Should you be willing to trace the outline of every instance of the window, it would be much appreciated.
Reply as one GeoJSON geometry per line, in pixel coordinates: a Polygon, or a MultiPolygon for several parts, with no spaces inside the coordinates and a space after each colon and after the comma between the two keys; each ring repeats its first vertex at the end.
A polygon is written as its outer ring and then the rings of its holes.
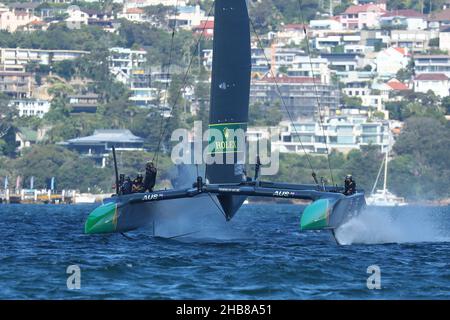
{"type": "Polygon", "coordinates": [[[337,143],[340,144],[352,144],[354,143],[353,136],[338,136],[337,139],[337,143]]]}

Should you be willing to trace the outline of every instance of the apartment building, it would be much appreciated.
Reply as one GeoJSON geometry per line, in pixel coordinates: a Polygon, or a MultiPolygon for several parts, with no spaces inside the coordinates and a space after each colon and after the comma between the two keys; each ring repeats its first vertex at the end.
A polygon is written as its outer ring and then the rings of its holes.
{"type": "Polygon", "coordinates": [[[327,147],[329,151],[335,150],[344,153],[370,145],[374,145],[379,147],[383,152],[389,145],[389,139],[390,133],[388,121],[381,121],[369,122],[367,116],[357,115],[345,115],[345,116],[326,117],[323,122],[323,131],[321,122],[313,121],[298,121],[294,123],[287,122],[280,124],[279,141],[273,143],[271,147],[283,153],[303,153],[304,150],[309,153],[315,153],[322,154],[326,153],[327,147]]]}
{"type": "Polygon", "coordinates": [[[414,55],[414,70],[417,75],[425,73],[442,73],[449,77],[450,77],[450,55],[414,55]]]}
{"type": "Polygon", "coordinates": [[[25,65],[32,62],[45,65],[49,65],[53,62],[59,62],[65,60],[73,60],[83,56],[84,55],[89,54],[89,51],[73,50],[45,50],[41,49],[19,48],[0,48],[0,65],[25,65]]]}
{"type": "Polygon", "coordinates": [[[420,53],[425,51],[429,49],[429,41],[434,38],[439,38],[439,33],[435,30],[391,30],[390,46],[404,48],[408,48],[410,52],[415,53],[420,53]]]}
{"type": "Polygon", "coordinates": [[[25,72],[5,71],[0,71],[0,91],[6,94],[12,98],[17,99],[31,98],[33,89],[33,74],[25,72]]]}
{"type": "Polygon", "coordinates": [[[10,101],[10,105],[15,107],[19,113],[19,117],[25,117],[32,116],[36,117],[43,118],[44,114],[50,110],[51,103],[47,100],[31,99],[18,99],[10,101]]]}
{"type": "Polygon", "coordinates": [[[379,18],[386,13],[386,3],[368,3],[370,4],[357,5],[353,5],[347,8],[340,16],[340,21],[345,29],[360,29],[375,28],[379,26],[379,18]]]}
{"type": "Polygon", "coordinates": [[[280,108],[283,115],[284,119],[289,119],[289,114],[293,119],[304,118],[313,119],[319,113],[319,107],[324,115],[333,115],[338,110],[340,93],[338,89],[333,85],[322,83],[319,78],[314,79],[310,77],[294,77],[280,76],[276,78],[268,77],[252,81],[250,92],[250,104],[258,103],[280,108]]]}

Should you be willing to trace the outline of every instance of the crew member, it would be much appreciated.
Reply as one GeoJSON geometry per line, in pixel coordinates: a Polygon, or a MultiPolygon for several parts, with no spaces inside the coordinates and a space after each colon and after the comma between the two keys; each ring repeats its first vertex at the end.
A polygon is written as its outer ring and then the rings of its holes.
{"type": "Polygon", "coordinates": [[[125,181],[125,176],[124,174],[120,174],[119,176],[118,185],[118,190],[119,194],[123,194],[122,191],[123,185],[125,181]]]}
{"type": "Polygon", "coordinates": [[[148,162],[146,165],[146,169],[144,183],[143,189],[144,187],[144,192],[148,192],[146,191],[152,192],[156,182],[157,170],[153,162],[148,162]]]}
{"type": "Polygon", "coordinates": [[[132,193],[132,182],[130,178],[131,177],[126,177],[123,184],[122,183],[121,190],[121,194],[125,195],[128,194],[132,193]]]}
{"type": "Polygon", "coordinates": [[[145,192],[144,191],[143,177],[142,174],[138,174],[136,178],[136,179],[133,180],[132,188],[132,192],[135,193],[145,192]]]}
{"type": "Polygon", "coordinates": [[[347,175],[345,178],[344,186],[345,188],[344,194],[347,195],[351,195],[355,193],[356,193],[356,182],[353,180],[352,175],[347,175]]]}

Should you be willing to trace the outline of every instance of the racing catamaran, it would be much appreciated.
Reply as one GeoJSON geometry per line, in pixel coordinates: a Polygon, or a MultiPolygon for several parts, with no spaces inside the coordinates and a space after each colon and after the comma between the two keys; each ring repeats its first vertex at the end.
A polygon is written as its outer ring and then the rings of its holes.
{"type": "MultiPolygon", "coordinates": [[[[116,194],[90,213],[85,224],[85,233],[91,234],[102,233],[122,233],[146,226],[161,220],[181,215],[189,215],[207,212],[224,215],[227,221],[231,220],[248,196],[291,199],[306,199],[314,201],[303,210],[300,224],[301,230],[335,229],[359,213],[365,205],[364,193],[360,191],[348,196],[344,195],[341,187],[319,184],[313,171],[314,184],[292,184],[260,181],[255,173],[255,179],[250,180],[245,178],[242,164],[237,160],[245,153],[245,149],[229,137],[227,133],[230,129],[240,129],[247,131],[251,69],[250,32],[250,21],[245,0],[215,0],[213,55],[209,128],[219,129],[224,143],[211,149],[210,154],[223,159],[231,154],[234,160],[232,164],[224,160],[223,164],[215,163],[206,165],[205,176],[198,176],[191,187],[123,195],[119,193],[117,165],[115,160],[116,180],[116,194]]],[[[209,144],[215,145],[212,137],[209,144]]]]}

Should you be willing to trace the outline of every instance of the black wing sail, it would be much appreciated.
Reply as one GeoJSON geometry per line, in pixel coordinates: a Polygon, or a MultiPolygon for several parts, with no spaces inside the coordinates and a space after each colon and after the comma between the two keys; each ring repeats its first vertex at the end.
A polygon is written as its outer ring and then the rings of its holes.
{"type": "MultiPolygon", "coordinates": [[[[221,158],[223,164],[215,163],[207,165],[206,174],[209,183],[238,183],[242,181],[243,175],[243,165],[239,163],[238,159],[245,160],[245,145],[239,144],[234,135],[230,135],[229,132],[237,132],[236,129],[240,129],[245,132],[247,130],[251,68],[250,33],[248,10],[245,0],[216,0],[215,5],[214,36],[210,112],[210,129],[217,129],[216,133],[220,131],[222,141],[218,141],[210,136],[209,147],[209,153],[217,159],[221,158]],[[225,159],[230,157],[234,160],[231,163],[225,159]]],[[[243,202],[245,198],[237,196],[219,196],[219,200],[226,214],[227,218],[231,218],[243,202]]]]}

